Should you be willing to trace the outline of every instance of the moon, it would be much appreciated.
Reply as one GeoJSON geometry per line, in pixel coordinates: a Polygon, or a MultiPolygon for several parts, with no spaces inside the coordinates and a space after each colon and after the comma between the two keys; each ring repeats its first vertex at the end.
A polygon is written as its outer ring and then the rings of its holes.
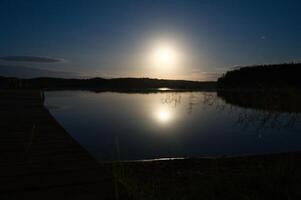
{"type": "Polygon", "coordinates": [[[176,50],[170,45],[163,44],[158,46],[154,49],[153,56],[153,62],[157,65],[155,66],[164,67],[170,67],[176,64],[177,56],[176,50]]]}
{"type": "Polygon", "coordinates": [[[167,40],[159,40],[148,43],[145,50],[144,65],[143,63],[146,76],[150,77],[163,78],[167,78],[171,79],[177,77],[181,73],[183,73],[183,65],[185,57],[183,55],[184,50],[181,45],[175,41],[165,39],[167,40]]]}

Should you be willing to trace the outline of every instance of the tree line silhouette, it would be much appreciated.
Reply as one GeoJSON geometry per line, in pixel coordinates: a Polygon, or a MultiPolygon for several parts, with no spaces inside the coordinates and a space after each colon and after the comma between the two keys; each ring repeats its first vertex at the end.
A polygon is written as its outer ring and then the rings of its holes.
{"type": "Polygon", "coordinates": [[[263,65],[259,65],[244,67],[237,67],[233,70],[227,72],[218,79],[217,82],[213,81],[198,81],[176,80],[155,79],[149,78],[119,78],[107,79],[103,78],[75,79],[54,78],[46,77],[26,79],[8,77],[0,77],[0,88],[36,89],[60,90],[71,89],[79,89],[99,91],[106,90],[121,90],[125,91],[138,90],[144,90],[162,88],[190,90],[206,90],[225,89],[253,89],[257,90],[272,89],[301,89],[301,63],[285,63],[283,64],[263,65]]]}
{"type": "Polygon", "coordinates": [[[262,65],[258,65],[246,67],[236,67],[236,69],[226,72],[223,76],[219,78],[217,83],[218,89],[283,89],[292,88],[301,89],[301,77],[300,79],[301,71],[301,63],[286,63],[284,64],[262,65]]]}
{"type": "Polygon", "coordinates": [[[216,82],[187,81],[185,80],[166,80],[162,79],[140,78],[122,78],[106,79],[102,78],[80,79],[74,79],[52,78],[40,78],[24,79],[4,77],[0,77],[0,88],[21,89],[31,89],[54,90],[77,89],[100,91],[105,90],[144,90],[162,88],[194,90],[214,90],[216,86],[216,82]]]}

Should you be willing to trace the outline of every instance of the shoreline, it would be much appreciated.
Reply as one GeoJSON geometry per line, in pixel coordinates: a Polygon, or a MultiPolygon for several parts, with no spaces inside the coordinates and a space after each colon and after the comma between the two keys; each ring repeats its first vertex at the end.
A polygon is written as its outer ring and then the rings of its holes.
{"type": "Polygon", "coordinates": [[[214,159],[210,158],[197,158],[183,159],[165,160],[149,162],[121,162],[113,163],[114,174],[134,199],[154,199],[158,200],[173,199],[219,199],[223,200],[228,199],[250,199],[254,200],[277,199],[300,199],[301,175],[301,153],[290,153],[246,156],[238,157],[223,157],[214,159]]]}

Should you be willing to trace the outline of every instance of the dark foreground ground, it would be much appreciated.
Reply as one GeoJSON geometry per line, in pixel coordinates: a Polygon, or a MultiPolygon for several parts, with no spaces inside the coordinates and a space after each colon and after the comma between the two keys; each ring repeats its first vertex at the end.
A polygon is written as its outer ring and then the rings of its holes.
{"type": "Polygon", "coordinates": [[[297,153],[293,154],[285,154],[224,158],[207,159],[205,158],[197,159],[199,158],[180,160],[159,161],[151,162],[123,163],[119,163],[116,172],[118,179],[126,188],[130,195],[139,199],[210,199],[218,199],[225,200],[242,199],[246,200],[271,199],[275,200],[292,199],[301,199],[301,154],[297,153]]]}
{"type": "Polygon", "coordinates": [[[76,142],[72,139],[54,119],[44,107],[41,98],[40,92],[36,91],[17,91],[1,90],[0,93],[0,182],[0,199],[73,199],[115,199],[116,192],[112,176],[111,169],[98,163],[76,142]]]}
{"type": "Polygon", "coordinates": [[[73,140],[55,120],[44,107],[41,98],[40,91],[2,90],[0,94],[0,199],[144,199],[237,199],[301,199],[301,153],[291,153],[257,156],[210,158],[198,158],[178,160],[143,162],[131,162],[97,163],[77,142],[73,140]]]}

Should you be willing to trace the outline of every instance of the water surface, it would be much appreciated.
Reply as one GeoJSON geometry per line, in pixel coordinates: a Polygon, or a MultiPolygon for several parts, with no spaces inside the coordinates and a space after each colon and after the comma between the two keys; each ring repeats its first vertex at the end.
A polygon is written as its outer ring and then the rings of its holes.
{"type": "Polygon", "coordinates": [[[158,93],[121,93],[105,92],[97,93],[86,91],[55,91],[46,93],[46,105],[52,114],[65,129],[74,138],[95,157],[100,160],[113,160],[118,159],[127,160],[150,159],[177,157],[188,157],[234,155],[258,154],[297,151],[301,151],[301,118],[298,112],[273,111],[241,106],[227,103],[214,92],[174,92],[170,91],[158,93]]]}

